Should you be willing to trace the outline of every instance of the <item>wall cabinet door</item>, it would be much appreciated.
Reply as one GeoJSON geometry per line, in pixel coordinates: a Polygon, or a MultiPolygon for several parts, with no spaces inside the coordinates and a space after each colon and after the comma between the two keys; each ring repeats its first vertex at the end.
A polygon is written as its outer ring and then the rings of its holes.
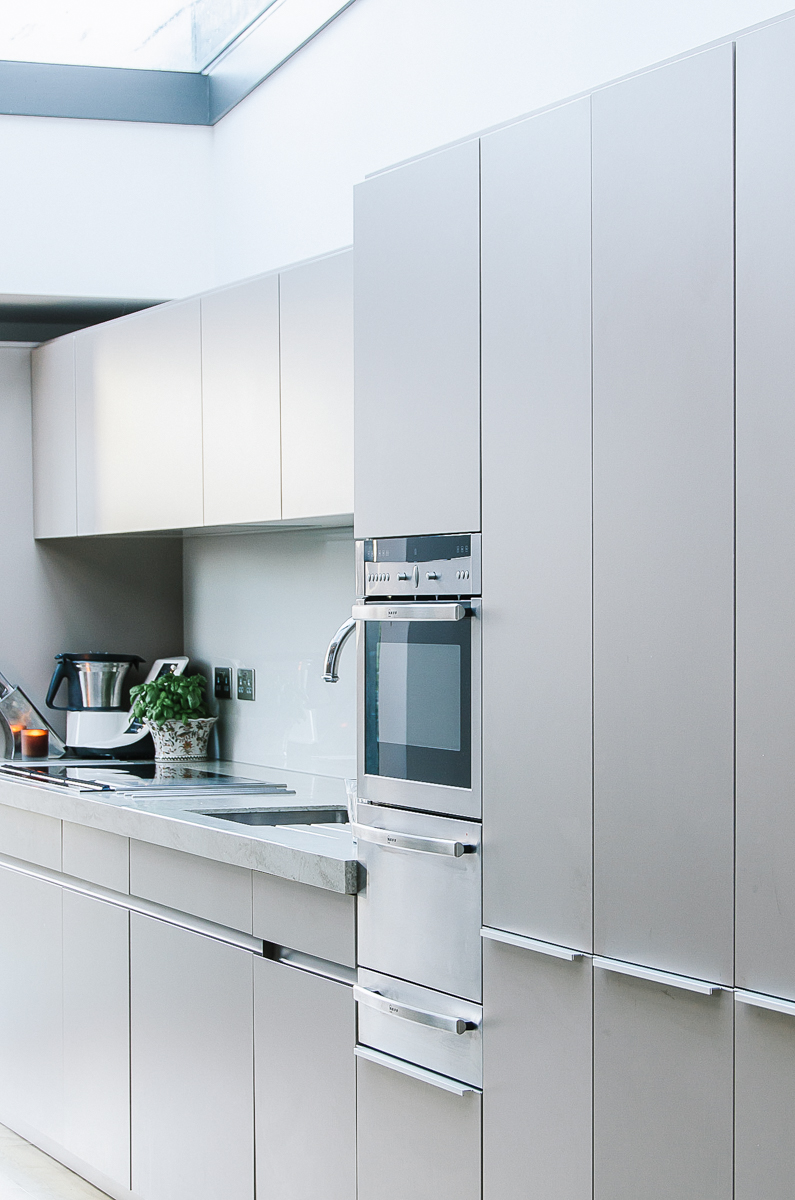
{"type": "Polygon", "coordinates": [[[254,963],[255,1017],[256,1159],[258,1195],[288,1200],[356,1200],[356,1076],[354,1050],[356,1035],[355,1010],[351,986],[260,958],[254,963]]]}
{"type": "Polygon", "coordinates": [[[529,1195],[551,1200],[592,1200],[592,970],[589,958],[569,961],[484,939],[483,1106],[483,1200],[525,1200],[529,1195]]]}
{"type": "Polygon", "coordinates": [[[685,1197],[701,1200],[732,1200],[732,994],[703,995],[594,968],[594,1200],[681,1200],[685,1197]]]}
{"type": "Polygon", "coordinates": [[[201,364],[199,299],[150,309],[82,332],[76,336],[78,534],[110,533],[195,526],[202,524],[201,364]]]}
{"type": "Polygon", "coordinates": [[[733,894],[733,63],[729,44],[599,91],[593,96],[594,560],[595,946],[599,953],[731,983],[733,894]]]}
{"type": "Polygon", "coordinates": [[[222,1196],[254,1200],[253,1027],[253,957],[248,952],[133,913],[130,918],[132,1129],[132,1191],[148,1200],[216,1200],[222,1196]]]}
{"type": "Polygon", "coordinates": [[[204,479],[204,523],[209,525],[278,520],[281,516],[278,275],[271,275],[214,292],[201,298],[201,346],[204,479]]]}
{"type": "Polygon", "coordinates": [[[34,523],[34,534],[37,538],[71,536],[77,534],[76,465],[75,359],[75,336],[68,335],[34,349],[31,355],[34,523]]]}
{"type": "Polygon", "coordinates": [[[592,825],[591,606],[591,330],[590,318],[591,158],[590,101],[586,99],[485,137],[482,142],[483,733],[484,919],[488,925],[590,950],[592,825]]]}
{"type": "Polygon", "coordinates": [[[790,1200],[795,1169],[795,1143],[791,1134],[795,1123],[795,1005],[787,1014],[740,1002],[738,997],[735,1019],[735,1200],[790,1200]]]}
{"type": "Polygon", "coordinates": [[[479,145],[474,140],[369,179],[355,188],[355,531],[357,537],[398,536],[480,530],[479,343],[479,145]]]}
{"type": "Polygon", "coordinates": [[[38,1134],[59,1144],[63,1141],[62,921],[62,893],[57,886],[0,867],[0,1071],[0,1120],[27,1136],[38,1134]]]}
{"type": "Polygon", "coordinates": [[[795,197],[795,78],[791,69],[795,52],[795,22],[790,19],[737,40],[737,983],[744,987],[795,998],[795,960],[791,952],[795,930],[795,815],[792,798],[795,781],[795,625],[791,617],[795,587],[795,476],[792,465],[795,448],[795,412],[791,396],[795,367],[795,229],[791,218],[795,197]]]}
{"type": "Polygon", "coordinates": [[[282,502],[282,518],[287,519],[353,513],[353,252],[349,250],[284,272],[280,276],[282,502]]]}

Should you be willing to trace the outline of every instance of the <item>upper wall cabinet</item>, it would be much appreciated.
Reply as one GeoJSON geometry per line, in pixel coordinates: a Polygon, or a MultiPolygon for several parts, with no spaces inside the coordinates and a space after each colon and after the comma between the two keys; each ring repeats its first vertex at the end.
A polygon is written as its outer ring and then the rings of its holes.
{"type": "Polygon", "coordinates": [[[281,517],[281,493],[279,387],[279,276],[271,275],[205,295],[201,299],[201,373],[204,470],[204,523],[208,525],[277,520],[281,517]]]}
{"type": "Polygon", "coordinates": [[[93,534],[196,526],[202,523],[200,300],[195,299],[150,309],[82,332],[76,337],[78,534],[93,534]]]}
{"type": "Polygon", "coordinates": [[[32,404],[34,531],[36,538],[74,536],[77,532],[76,483],[75,376],[75,335],[71,334],[37,348],[32,355],[32,404]]]}
{"type": "Polygon", "coordinates": [[[283,272],[280,277],[282,505],[282,518],[306,518],[323,514],[350,514],[353,510],[353,254],[350,250],[283,272]]]}
{"type": "Polygon", "coordinates": [[[473,140],[369,179],[355,188],[355,532],[357,537],[400,536],[480,530],[479,340],[479,143],[473,140]]]}

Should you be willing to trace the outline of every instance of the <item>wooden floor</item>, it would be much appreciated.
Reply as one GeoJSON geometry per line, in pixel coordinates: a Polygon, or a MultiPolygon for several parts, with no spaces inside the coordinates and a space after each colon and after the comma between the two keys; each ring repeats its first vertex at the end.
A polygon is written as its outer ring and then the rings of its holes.
{"type": "Polygon", "coordinates": [[[106,1194],[101,1192],[4,1126],[0,1125],[0,1200],[107,1200],[106,1194]]]}

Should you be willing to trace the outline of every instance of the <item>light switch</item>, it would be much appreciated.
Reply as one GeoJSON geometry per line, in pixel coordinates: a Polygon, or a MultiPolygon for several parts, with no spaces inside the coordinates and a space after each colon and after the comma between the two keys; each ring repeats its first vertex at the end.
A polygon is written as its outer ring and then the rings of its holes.
{"type": "Polygon", "coordinates": [[[239,700],[248,700],[253,701],[255,698],[255,669],[237,668],[237,696],[239,700]]]}
{"type": "Polygon", "coordinates": [[[232,699],[231,667],[216,667],[214,670],[214,696],[218,699],[232,699]]]}

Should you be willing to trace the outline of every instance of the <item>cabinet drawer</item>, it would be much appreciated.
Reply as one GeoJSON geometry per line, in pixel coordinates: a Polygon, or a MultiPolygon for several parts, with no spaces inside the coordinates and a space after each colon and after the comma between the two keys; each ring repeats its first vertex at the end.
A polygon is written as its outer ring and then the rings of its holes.
{"type": "Polygon", "coordinates": [[[126,894],[129,890],[129,839],[109,832],[64,821],[62,851],[63,873],[126,894]]]}
{"type": "Polygon", "coordinates": [[[0,853],[55,870],[61,870],[61,821],[55,818],[21,809],[0,805],[0,853]]]}
{"type": "Polygon", "coordinates": [[[356,901],[354,896],[338,893],[254,871],[253,876],[253,934],[268,941],[349,967],[354,967],[356,962],[356,901]]]}
{"type": "Polygon", "coordinates": [[[251,871],[238,867],[167,848],[132,840],[130,844],[130,893],[170,907],[247,933],[251,933],[251,871]]]}

